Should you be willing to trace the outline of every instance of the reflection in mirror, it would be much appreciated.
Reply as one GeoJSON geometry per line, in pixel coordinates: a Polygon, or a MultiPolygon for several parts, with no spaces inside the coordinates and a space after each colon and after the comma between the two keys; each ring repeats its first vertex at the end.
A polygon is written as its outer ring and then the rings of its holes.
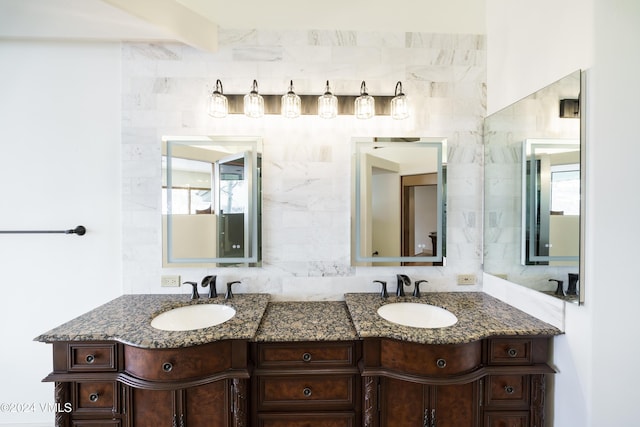
{"type": "Polygon", "coordinates": [[[581,137],[581,131],[584,126],[584,84],[581,71],[577,71],[487,117],[484,130],[484,272],[568,301],[583,302],[584,240],[584,178],[586,174],[584,159],[584,141],[581,137]]]}
{"type": "Polygon", "coordinates": [[[352,264],[359,266],[389,266],[444,265],[446,252],[445,223],[446,142],[442,139],[416,138],[357,138],[353,140],[354,168],[354,199],[352,250],[352,264]]]}
{"type": "Polygon", "coordinates": [[[168,137],[163,140],[162,172],[163,176],[162,196],[163,216],[163,267],[257,265],[261,257],[261,238],[260,234],[261,212],[260,192],[261,186],[261,139],[254,137],[192,137],[178,138],[168,137]]]}
{"type": "Polygon", "coordinates": [[[523,144],[523,200],[522,228],[524,235],[522,241],[523,265],[559,265],[578,267],[579,253],[580,201],[580,141],[528,139],[523,144]]]}

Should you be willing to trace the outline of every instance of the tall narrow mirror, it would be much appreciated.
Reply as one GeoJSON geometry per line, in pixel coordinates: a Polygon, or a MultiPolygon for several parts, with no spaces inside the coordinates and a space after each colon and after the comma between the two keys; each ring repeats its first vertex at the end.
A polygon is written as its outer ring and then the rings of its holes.
{"type": "Polygon", "coordinates": [[[446,141],[442,139],[424,138],[357,138],[353,140],[354,169],[352,259],[352,264],[362,266],[391,266],[444,265],[446,257],[445,209],[446,197],[445,187],[446,179],[446,141]]]}
{"type": "Polygon", "coordinates": [[[260,200],[261,186],[261,139],[254,137],[205,137],[167,138],[163,140],[162,170],[163,174],[162,201],[163,209],[163,267],[257,265],[261,257],[261,204],[260,200]]]}
{"type": "Polygon", "coordinates": [[[576,71],[491,115],[485,119],[484,136],[484,272],[570,302],[583,302],[585,185],[584,102],[584,80],[582,71],[576,71]]]}

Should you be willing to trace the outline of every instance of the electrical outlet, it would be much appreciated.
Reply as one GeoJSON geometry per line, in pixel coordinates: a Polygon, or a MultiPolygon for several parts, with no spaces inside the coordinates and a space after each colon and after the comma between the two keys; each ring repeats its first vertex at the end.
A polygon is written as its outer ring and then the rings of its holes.
{"type": "Polygon", "coordinates": [[[180,287],[180,276],[178,275],[162,275],[161,278],[161,287],[180,287]]]}
{"type": "Polygon", "coordinates": [[[477,279],[475,274],[458,274],[457,279],[458,285],[472,285],[476,284],[477,279]]]}

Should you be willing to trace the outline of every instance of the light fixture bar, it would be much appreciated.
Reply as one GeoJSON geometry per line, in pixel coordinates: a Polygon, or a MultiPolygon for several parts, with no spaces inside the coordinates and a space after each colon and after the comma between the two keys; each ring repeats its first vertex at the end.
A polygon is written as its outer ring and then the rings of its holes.
{"type": "MultiPolygon", "coordinates": [[[[264,115],[281,115],[281,101],[282,95],[270,94],[261,94],[264,100],[264,115]]],[[[375,98],[375,116],[389,116],[391,113],[391,100],[395,97],[392,95],[373,95],[375,98]]],[[[354,115],[354,105],[357,95],[342,95],[336,94],[338,101],[338,115],[354,115]]],[[[298,95],[301,100],[301,115],[317,115],[317,105],[318,95],[298,95]]],[[[228,101],[228,108],[229,114],[244,114],[244,95],[236,94],[225,94],[228,101]]]]}

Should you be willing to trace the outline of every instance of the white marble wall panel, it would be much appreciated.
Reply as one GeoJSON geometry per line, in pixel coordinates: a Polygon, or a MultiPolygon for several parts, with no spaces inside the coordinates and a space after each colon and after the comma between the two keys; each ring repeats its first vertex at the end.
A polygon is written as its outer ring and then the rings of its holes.
{"type": "Polygon", "coordinates": [[[456,283],[457,274],[475,273],[481,279],[482,185],[482,127],[486,103],[485,70],[485,42],[483,36],[416,33],[388,33],[337,31],[283,31],[225,30],[220,32],[220,51],[210,54],[178,44],[155,44],[133,43],[123,45],[123,241],[125,291],[147,293],[176,292],[159,286],[161,274],[180,274],[183,280],[197,280],[206,274],[218,274],[219,284],[229,280],[242,280],[237,292],[269,292],[277,299],[341,299],[345,292],[378,291],[373,279],[388,280],[394,290],[395,274],[404,272],[414,279],[429,279],[427,290],[478,290],[482,285],[459,287],[456,283]],[[260,135],[263,139],[263,266],[258,268],[195,268],[165,269],[161,268],[160,141],[166,135],[260,135]],[[449,142],[447,267],[352,267],[350,260],[351,220],[351,137],[382,136],[443,137],[449,142]],[[361,80],[366,80],[370,94],[391,95],[399,79],[413,106],[410,119],[396,122],[387,116],[361,121],[346,115],[330,121],[307,115],[292,121],[275,115],[252,120],[238,114],[215,120],[206,114],[207,96],[219,78],[223,81],[225,93],[246,93],[256,78],[261,93],[283,93],[290,78],[299,93],[321,94],[328,78],[335,94],[358,94],[361,80]]]}

